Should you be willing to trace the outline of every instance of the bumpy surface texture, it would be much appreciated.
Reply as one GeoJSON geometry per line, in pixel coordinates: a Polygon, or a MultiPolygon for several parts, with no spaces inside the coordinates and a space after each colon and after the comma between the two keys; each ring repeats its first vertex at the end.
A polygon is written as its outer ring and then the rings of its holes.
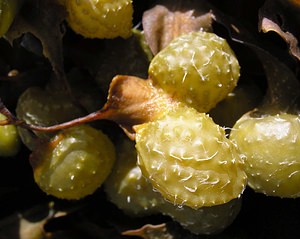
{"type": "Polygon", "coordinates": [[[52,195],[59,198],[70,199],[77,199],[82,198],[95,192],[102,184],[109,174],[115,161],[115,150],[113,145],[109,138],[100,131],[86,125],[73,127],[68,129],[55,136],[51,143],[40,147],[31,155],[31,162],[34,172],[34,178],[39,187],[48,194],[52,195]]]}
{"type": "Polygon", "coordinates": [[[213,33],[201,32],[193,32],[174,39],[170,44],[156,55],[150,63],[149,74],[155,85],[159,86],[172,96],[202,112],[207,112],[212,108],[220,101],[226,97],[228,93],[232,91],[236,85],[239,77],[240,66],[232,50],[226,40],[213,33]]]}
{"type": "Polygon", "coordinates": [[[152,185],[144,178],[139,167],[136,165],[137,157],[134,142],[128,139],[123,141],[117,145],[117,161],[109,177],[105,182],[104,187],[110,201],[112,202],[126,213],[130,215],[141,216],[153,214],[158,212],[158,207],[164,200],[158,192],[154,192],[152,185]]]}
{"type": "Polygon", "coordinates": [[[244,116],[236,123],[231,132],[230,139],[236,143],[241,153],[245,154],[246,158],[245,163],[245,170],[248,176],[248,185],[257,191],[271,196],[290,197],[300,197],[300,191],[300,123],[299,116],[284,113],[278,115],[255,118],[244,116]]]}
{"type": "Polygon", "coordinates": [[[219,233],[231,224],[238,214],[241,208],[242,199],[235,199],[227,203],[215,206],[207,207],[203,207],[198,209],[194,209],[186,206],[179,207],[165,200],[159,192],[155,192],[152,185],[142,174],[140,168],[136,165],[137,155],[134,146],[134,142],[127,139],[118,144],[117,145],[117,161],[110,175],[106,180],[104,184],[107,195],[110,201],[112,202],[130,216],[142,216],[160,213],[171,217],[173,220],[178,222],[181,226],[195,234],[210,234],[219,233]]]}
{"type": "MultiPolygon", "coordinates": [[[[58,123],[62,123],[75,118],[82,116],[81,110],[73,104],[72,100],[68,95],[57,92],[44,90],[39,87],[31,87],[24,91],[18,100],[16,111],[17,117],[25,121],[26,123],[43,126],[49,126],[54,125],[58,123]]],[[[32,137],[32,133],[29,133],[26,129],[18,128],[19,133],[23,143],[30,149],[33,150],[35,147],[35,141],[32,137]]],[[[35,132],[39,137],[48,139],[53,136],[53,133],[47,133],[35,132]]]]}
{"type": "Polygon", "coordinates": [[[112,38],[121,37],[126,38],[131,35],[132,21],[133,10],[132,1],[128,0],[113,0],[115,1],[107,0],[66,0],[65,3],[68,12],[68,16],[67,20],[71,28],[76,32],[88,38],[112,38]]]}
{"type": "Polygon", "coordinates": [[[235,219],[240,211],[242,203],[242,199],[236,199],[224,204],[208,207],[203,207],[198,209],[194,209],[185,206],[181,207],[177,207],[177,206],[167,202],[161,205],[160,209],[162,213],[171,217],[176,221],[184,228],[197,235],[200,234],[205,234],[207,235],[219,233],[231,224],[235,219]]]}
{"type": "Polygon", "coordinates": [[[225,136],[224,129],[215,124],[210,117],[191,108],[184,107],[180,107],[175,111],[169,112],[166,116],[156,121],[144,124],[136,128],[136,146],[138,153],[138,163],[144,176],[149,179],[153,186],[169,201],[175,204],[188,206],[195,209],[205,206],[211,206],[225,203],[240,196],[245,186],[246,180],[246,176],[243,170],[243,163],[235,147],[225,136]]]}

